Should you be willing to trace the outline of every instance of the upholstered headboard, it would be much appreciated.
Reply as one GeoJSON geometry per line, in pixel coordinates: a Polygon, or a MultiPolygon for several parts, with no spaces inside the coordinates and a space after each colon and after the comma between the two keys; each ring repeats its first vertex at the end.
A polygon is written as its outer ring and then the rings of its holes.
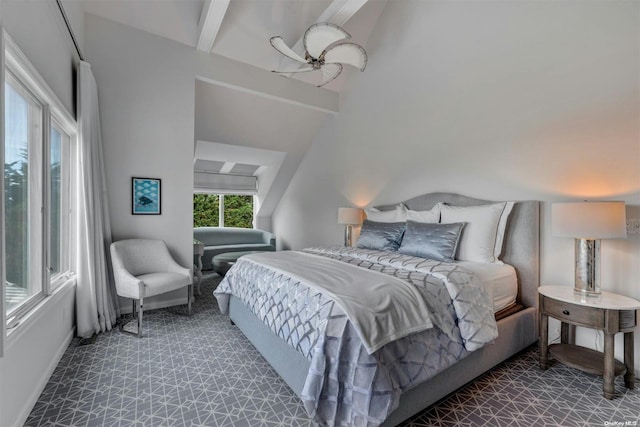
{"type": "MultiPolygon", "coordinates": [[[[537,289],[539,285],[539,201],[521,201],[515,203],[507,223],[501,259],[506,263],[512,265],[516,270],[519,284],[518,299],[524,306],[537,307],[538,303],[537,289]]],[[[410,209],[419,211],[428,210],[441,202],[454,206],[473,206],[494,203],[496,202],[472,198],[453,193],[427,193],[402,202],[410,209]]],[[[376,206],[381,210],[394,209],[395,205],[376,206]]]]}

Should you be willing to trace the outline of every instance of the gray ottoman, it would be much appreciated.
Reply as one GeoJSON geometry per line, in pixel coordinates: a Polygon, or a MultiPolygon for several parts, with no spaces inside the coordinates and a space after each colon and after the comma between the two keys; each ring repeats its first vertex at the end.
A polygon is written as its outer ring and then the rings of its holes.
{"type": "Polygon", "coordinates": [[[242,251],[240,252],[232,252],[222,253],[214,256],[212,259],[213,268],[215,272],[222,276],[224,276],[237,260],[239,258],[243,256],[255,253],[259,253],[261,251],[242,251]]]}

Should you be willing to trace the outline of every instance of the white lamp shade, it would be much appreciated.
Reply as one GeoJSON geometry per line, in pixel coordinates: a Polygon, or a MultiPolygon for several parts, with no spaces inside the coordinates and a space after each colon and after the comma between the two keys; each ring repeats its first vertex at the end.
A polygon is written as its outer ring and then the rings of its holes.
{"type": "Polygon", "coordinates": [[[349,208],[343,207],[338,209],[338,224],[351,225],[358,225],[362,223],[362,209],[358,208],[349,208]]]}
{"type": "Polygon", "coordinates": [[[598,239],[621,238],[626,237],[626,215],[624,202],[570,202],[566,203],[553,203],[552,208],[552,235],[560,237],[569,237],[587,239],[598,239]]]}

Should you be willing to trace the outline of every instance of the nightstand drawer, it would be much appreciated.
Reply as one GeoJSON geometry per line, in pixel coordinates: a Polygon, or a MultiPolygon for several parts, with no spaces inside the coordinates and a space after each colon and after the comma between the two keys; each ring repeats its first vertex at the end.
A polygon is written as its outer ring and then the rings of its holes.
{"type": "Polygon", "coordinates": [[[620,331],[632,331],[637,324],[637,317],[636,319],[637,314],[636,310],[626,310],[619,312],[619,325],[620,331]]]}
{"type": "Polygon", "coordinates": [[[570,323],[587,326],[593,328],[604,328],[605,324],[605,310],[594,308],[575,305],[555,300],[549,298],[545,298],[544,307],[546,314],[561,321],[565,321],[570,323]]]}

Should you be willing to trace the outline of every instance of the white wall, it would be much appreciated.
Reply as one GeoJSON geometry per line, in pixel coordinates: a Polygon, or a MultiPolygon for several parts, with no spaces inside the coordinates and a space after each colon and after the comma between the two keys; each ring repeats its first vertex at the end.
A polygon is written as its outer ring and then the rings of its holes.
{"type": "MultiPolygon", "coordinates": [[[[341,244],[343,229],[336,224],[338,206],[364,206],[397,202],[429,191],[449,191],[492,200],[542,200],[541,283],[573,285],[573,240],[550,236],[550,203],[562,200],[625,200],[633,217],[640,217],[640,155],[639,104],[640,4],[636,2],[440,1],[407,0],[388,3],[367,45],[369,61],[366,71],[352,78],[350,90],[342,98],[339,115],[319,132],[273,216],[274,230],[284,248],[300,248],[308,245],[341,244]]],[[[602,243],[603,288],[640,299],[637,279],[640,275],[640,236],[602,243]]],[[[594,335],[579,333],[579,343],[594,347],[594,335]]],[[[636,334],[636,360],[640,360],[640,334],[636,334]]]]}
{"type": "MultiPolygon", "coordinates": [[[[75,116],[75,98],[73,74],[74,48],[55,2],[45,2],[34,0],[16,1],[2,0],[2,23],[6,30],[26,55],[69,112],[75,116]]],[[[67,7],[76,16],[73,7],[80,8],[77,4],[69,3],[67,7]]]]}
{"type": "MultiPolygon", "coordinates": [[[[326,119],[331,119],[329,113],[287,102],[250,93],[243,93],[233,89],[200,81],[196,82],[195,110],[195,140],[216,142],[238,147],[276,151],[284,154],[284,159],[273,172],[270,183],[263,172],[258,179],[258,205],[256,223],[261,229],[271,231],[271,216],[317,132],[326,119]]],[[[267,158],[263,164],[259,159],[253,164],[248,158],[237,160],[241,163],[267,166],[267,158]]],[[[288,82],[293,80],[279,79],[288,82]]]]}
{"type": "MultiPolygon", "coordinates": [[[[242,130],[254,117],[249,114],[273,102],[285,118],[291,103],[318,104],[316,108],[331,106],[335,94],[292,80],[286,80],[272,73],[216,55],[207,55],[189,46],[87,13],[85,17],[84,39],[85,55],[92,66],[98,87],[111,222],[114,240],[135,237],[159,238],[165,240],[173,254],[182,265],[190,266],[192,262],[192,213],[194,129],[202,129],[202,122],[208,120],[216,124],[217,133],[211,134],[211,127],[206,127],[198,138],[226,144],[245,145],[245,132],[235,139],[224,133],[227,125],[242,130]],[[131,216],[130,183],[133,176],[162,178],[162,216],[131,216]],[[196,78],[217,82],[226,82],[232,87],[244,87],[252,93],[264,93],[267,97],[287,101],[281,104],[227,88],[217,88],[215,94],[225,93],[225,108],[235,111],[243,110],[240,104],[243,100],[248,115],[235,115],[223,110],[206,111],[212,105],[199,103],[194,91],[202,89],[204,83],[196,82],[196,78]],[[201,110],[197,118],[195,109],[199,106],[201,110]],[[247,109],[246,102],[252,103],[253,107],[247,109]]],[[[288,129],[284,117],[282,124],[275,127],[276,137],[264,137],[253,146],[286,152],[286,165],[281,168],[260,211],[258,223],[269,230],[270,215],[276,203],[269,198],[279,199],[312,137],[304,133],[288,129]],[[277,140],[277,135],[284,135],[295,142],[288,147],[277,140]]],[[[318,127],[324,119],[325,113],[304,109],[294,117],[298,126],[318,127]]],[[[173,304],[181,291],[150,300],[150,308],[165,305],[167,298],[173,304]]]]}
{"type": "MultiPolygon", "coordinates": [[[[10,427],[22,425],[32,408],[69,343],[74,333],[73,309],[75,292],[73,287],[67,287],[46,300],[34,316],[26,319],[6,340],[4,356],[0,358],[0,427],[10,427]]],[[[4,1],[0,2],[1,23],[12,38],[33,64],[68,110],[73,114],[74,110],[73,47],[54,2],[30,1],[4,1]]],[[[69,3],[66,8],[76,8],[80,5],[69,3]]],[[[83,16],[74,10],[74,16],[83,16]]]]}
{"type": "MultiPolygon", "coordinates": [[[[85,15],[85,37],[86,55],[94,73],[98,88],[107,185],[113,240],[129,238],[155,238],[164,240],[177,261],[185,267],[192,267],[192,213],[194,129],[194,96],[195,74],[192,48],[91,15],[85,15]],[[161,215],[131,215],[131,181],[132,177],[161,178],[161,215]]],[[[186,300],[186,292],[179,290],[155,300],[186,300]]],[[[158,307],[151,298],[148,307],[158,307]]]]}

